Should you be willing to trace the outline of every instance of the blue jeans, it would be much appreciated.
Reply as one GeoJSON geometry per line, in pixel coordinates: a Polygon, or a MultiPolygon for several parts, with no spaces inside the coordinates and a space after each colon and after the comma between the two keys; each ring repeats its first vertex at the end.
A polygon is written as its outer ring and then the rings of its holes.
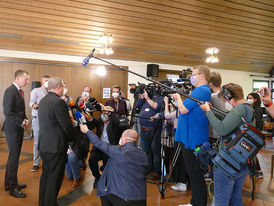
{"type": "Polygon", "coordinates": [[[72,179],[70,178],[76,179],[80,178],[80,169],[82,165],[82,161],[78,159],[76,154],[73,152],[72,152],[68,154],[68,160],[65,167],[65,173],[67,178],[72,179]]]}
{"type": "Polygon", "coordinates": [[[232,206],[243,206],[242,197],[242,189],[245,178],[248,173],[248,169],[246,165],[245,167],[242,167],[239,175],[236,179],[232,179],[227,176],[220,168],[216,167],[215,166],[214,173],[214,190],[215,206],[225,206],[229,205],[230,201],[232,206]]]}
{"type": "Polygon", "coordinates": [[[152,171],[156,172],[157,174],[161,174],[161,129],[161,125],[157,125],[156,127],[150,130],[141,130],[141,146],[144,152],[145,151],[146,152],[148,159],[149,166],[149,170],[152,171]]]}

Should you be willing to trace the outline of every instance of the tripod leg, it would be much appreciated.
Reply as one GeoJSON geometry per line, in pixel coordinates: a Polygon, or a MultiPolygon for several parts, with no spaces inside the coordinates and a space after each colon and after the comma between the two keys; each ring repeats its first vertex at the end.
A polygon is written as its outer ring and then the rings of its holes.
{"type": "Polygon", "coordinates": [[[162,198],[164,198],[165,190],[167,185],[172,172],[175,165],[177,161],[179,155],[181,151],[181,143],[179,143],[176,149],[176,151],[174,155],[174,157],[172,161],[171,169],[170,170],[166,181],[165,184],[164,183],[160,189],[160,191],[162,198]]]}

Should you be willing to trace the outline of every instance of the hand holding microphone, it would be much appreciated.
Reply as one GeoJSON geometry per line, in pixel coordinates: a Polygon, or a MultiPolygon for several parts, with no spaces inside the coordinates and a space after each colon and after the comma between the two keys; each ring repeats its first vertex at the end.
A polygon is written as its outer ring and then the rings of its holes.
{"type": "Polygon", "coordinates": [[[86,122],[85,117],[83,117],[81,113],[78,111],[76,113],[75,111],[75,116],[77,120],[80,124],[85,124],[86,122]]]}

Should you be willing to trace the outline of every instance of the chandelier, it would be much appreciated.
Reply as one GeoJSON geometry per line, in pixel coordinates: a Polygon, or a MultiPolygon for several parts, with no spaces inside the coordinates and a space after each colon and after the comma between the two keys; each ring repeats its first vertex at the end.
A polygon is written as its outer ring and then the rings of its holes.
{"type": "Polygon", "coordinates": [[[215,47],[211,47],[213,48],[208,48],[206,51],[207,55],[208,54],[210,55],[206,58],[206,62],[209,63],[215,63],[219,62],[219,60],[217,56],[216,55],[219,51],[219,49],[215,47]]]}
{"type": "Polygon", "coordinates": [[[105,34],[101,35],[99,40],[101,44],[102,44],[104,45],[100,47],[99,50],[101,54],[104,54],[109,55],[114,53],[113,49],[110,47],[108,47],[108,43],[109,44],[113,42],[113,39],[112,34],[108,33],[103,33],[105,34]]]}

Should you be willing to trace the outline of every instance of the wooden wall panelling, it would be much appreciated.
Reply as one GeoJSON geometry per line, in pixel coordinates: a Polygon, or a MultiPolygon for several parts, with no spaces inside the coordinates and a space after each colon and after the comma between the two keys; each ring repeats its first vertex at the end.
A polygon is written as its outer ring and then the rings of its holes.
{"type": "MultiPolygon", "coordinates": [[[[98,77],[95,73],[95,66],[92,68],[77,67],[74,65],[66,65],[58,66],[60,65],[43,64],[39,64],[39,62],[31,63],[27,63],[21,62],[17,63],[9,62],[0,62],[0,100],[1,104],[0,109],[0,126],[1,128],[4,120],[3,107],[2,105],[4,92],[7,87],[12,84],[15,70],[21,69],[26,70],[30,75],[30,81],[28,85],[23,89],[25,93],[25,98],[26,110],[28,118],[31,119],[31,110],[29,106],[29,101],[31,89],[31,81],[40,81],[42,76],[46,74],[52,76],[50,77],[56,76],[60,77],[64,80],[68,87],[68,93],[76,102],[76,98],[80,95],[85,85],[92,85],[92,95],[100,102],[106,103],[104,102],[108,99],[102,99],[102,88],[105,87],[110,88],[114,85],[120,85],[123,89],[127,89],[128,83],[128,76],[127,72],[120,70],[107,69],[107,75],[104,77],[98,77]]],[[[107,65],[106,68],[110,68],[107,65]]]]}

